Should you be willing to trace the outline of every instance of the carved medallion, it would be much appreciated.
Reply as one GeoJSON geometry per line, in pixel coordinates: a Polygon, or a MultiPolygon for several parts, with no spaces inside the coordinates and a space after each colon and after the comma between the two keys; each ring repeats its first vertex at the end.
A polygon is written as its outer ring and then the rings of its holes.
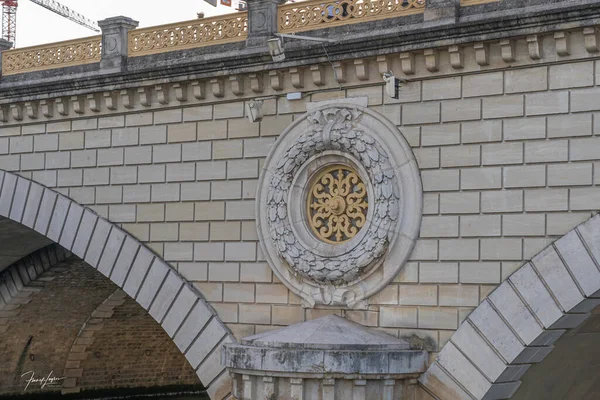
{"type": "Polygon", "coordinates": [[[366,213],[368,209],[368,199],[366,187],[357,172],[344,165],[334,165],[321,170],[311,186],[310,194],[307,199],[307,205],[310,225],[317,238],[331,244],[343,243],[353,238],[364,225],[366,221],[366,213]]]}
{"type": "Polygon", "coordinates": [[[287,130],[273,148],[266,162],[260,179],[257,209],[259,237],[268,261],[278,276],[288,287],[305,300],[305,305],[325,304],[366,305],[364,299],[382,288],[401,268],[416,238],[421,216],[421,187],[417,168],[410,149],[395,127],[381,116],[360,106],[342,106],[324,106],[306,115],[287,130]],[[403,254],[393,261],[396,265],[386,269],[384,259],[399,242],[404,248],[403,254]]]}

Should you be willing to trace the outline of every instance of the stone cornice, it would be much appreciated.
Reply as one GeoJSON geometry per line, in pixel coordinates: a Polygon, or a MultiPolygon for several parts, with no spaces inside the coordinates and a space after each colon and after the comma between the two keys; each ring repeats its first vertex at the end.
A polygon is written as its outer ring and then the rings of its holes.
{"type": "MultiPolygon", "coordinates": [[[[247,100],[258,97],[283,96],[288,92],[308,92],[382,84],[381,74],[391,70],[397,76],[410,80],[431,79],[436,77],[545,64],[569,62],[599,57],[600,44],[597,28],[577,22],[562,22],[571,29],[527,35],[531,30],[522,31],[524,35],[465,43],[458,43],[447,38],[437,47],[377,55],[369,52],[346,53],[353,59],[342,59],[332,54],[330,63],[322,58],[315,57],[316,63],[308,65],[302,63],[313,58],[294,61],[293,57],[303,47],[291,46],[286,52],[291,54],[289,62],[268,65],[278,69],[265,69],[260,51],[254,51],[255,62],[249,67],[201,72],[188,66],[185,74],[175,75],[171,71],[160,77],[147,71],[137,73],[135,80],[131,74],[114,74],[92,78],[81,73],[76,85],[71,86],[66,83],[45,83],[39,82],[34,88],[29,80],[12,90],[13,96],[0,99],[0,125],[47,122],[70,118],[101,116],[127,112],[141,112],[160,108],[247,100]],[[256,66],[263,66],[257,72],[256,66]]],[[[535,33],[549,30],[536,29],[535,33]]]]}
{"type": "MultiPolygon", "coordinates": [[[[511,8],[494,11],[493,3],[481,5],[479,13],[461,16],[457,21],[453,19],[424,22],[422,15],[376,21],[368,23],[311,31],[306,34],[340,40],[326,46],[331,61],[338,61],[434,48],[441,48],[473,42],[490,41],[600,24],[600,0],[573,0],[567,2],[511,8]]],[[[55,95],[71,95],[83,93],[158,84],[196,79],[208,79],[220,76],[234,75],[317,64],[327,61],[322,46],[302,41],[285,41],[286,61],[282,63],[273,63],[265,47],[245,47],[243,43],[235,43],[141,57],[130,58],[123,71],[108,73],[102,71],[97,64],[16,75],[3,78],[0,87],[0,101],[5,102],[34,100],[47,97],[49,92],[55,95]]]]}

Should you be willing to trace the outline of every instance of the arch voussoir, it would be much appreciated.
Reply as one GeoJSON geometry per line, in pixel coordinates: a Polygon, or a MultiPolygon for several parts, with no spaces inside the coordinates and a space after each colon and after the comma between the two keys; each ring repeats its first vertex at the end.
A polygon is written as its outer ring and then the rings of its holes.
{"type": "Polygon", "coordinates": [[[94,211],[78,204],[67,197],[37,183],[6,171],[0,171],[0,215],[34,230],[80,258],[103,274],[135,300],[163,327],[189,361],[207,390],[211,399],[223,400],[231,394],[231,380],[220,362],[221,346],[234,341],[233,336],[199,292],[175,270],[133,237],[108,220],[97,215],[94,211]]]}
{"type": "Polygon", "coordinates": [[[520,385],[520,380],[531,365],[543,361],[552,350],[555,342],[569,329],[578,327],[590,316],[590,312],[600,304],[600,216],[595,216],[577,227],[553,243],[524,265],[493,291],[466,319],[444,347],[436,360],[420,379],[420,384],[433,398],[442,400],[451,399],[479,400],[510,399],[520,385]]]}

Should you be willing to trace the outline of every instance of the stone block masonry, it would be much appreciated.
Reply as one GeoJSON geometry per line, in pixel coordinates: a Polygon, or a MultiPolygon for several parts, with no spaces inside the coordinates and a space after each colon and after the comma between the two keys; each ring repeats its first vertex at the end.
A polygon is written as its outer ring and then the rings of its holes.
{"type": "MultiPolygon", "coordinates": [[[[428,71],[423,54],[416,55],[414,69],[397,100],[385,96],[376,62],[368,62],[370,80],[360,80],[350,66],[341,90],[330,69],[322,69],[326,92],[308,94],[300,101],[289,101],[284,97],[265,100],[265,118],[251,125],[244,115],[245,98],[227,92],[222,98],[208,97],[199,104],[171,103],[167,105],[120,107],[114,114],[89,112],[60,119],[5,123],[0,129],[0,169],[12,171],[52,188],[114,222],[148,246],[197,287],[237,338],[333,313],[401,337],[419,336],[433,352],[440,350],[457,327],[490,292],[539,251],[600,209],[600,134],[598,96],[598,63],[584,50],[582,33],[573,31],[571,55],[548,54],[535,62],[527,53],[525,39],[514,39],[517,51],[514,69],[501,59],[499,43],[491,45],[489,66],[477,64],[475,50],[465,47],[463,70],[457,69],[441,57],[437,72],[428,71]],[[367,96],[370,108],[392,120],[411,145],[419,165],[424,191],[424,214],[420,237],[407,265],[388,287],[371,299],[368,310],[348,310],[329,308],[303,309],[299,297],[287,291],[266,263],[256,236],[255,190],[263,162],[278,134],[305,112],[307,102],[355,96],[367,96]]],[[[395,71],[402,71],[399,57],[391,55],[387,58],[395,71]]],[[[319,89],[305,70],[305,91],[319,89]]],[[[555,48],[551,37],[540,38],[547,48],[555,48]]],[[[293,91],[285,75],[285,91],[293,91]]]]}

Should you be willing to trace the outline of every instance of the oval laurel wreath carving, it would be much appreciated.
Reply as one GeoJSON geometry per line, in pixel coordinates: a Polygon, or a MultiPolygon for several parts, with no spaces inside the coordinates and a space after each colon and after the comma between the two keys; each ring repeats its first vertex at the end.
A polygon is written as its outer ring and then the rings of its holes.
{"type": "Polygon", "coordinates": [[[308,117],[312,127],[310,131],[301,135],[297,140],[284,154],[275,167],[269,186],[267,201],[267,219],[271,238],[280,257],[301,276],[322,285],[333,285],[337,286],[350,283],[360,276],[363,271],[384,254],[393,236],[399,212],[399,200],[394,189],[394,172],[386,152],[374,138],[355,127],[362,114],[357,109],[337,108],[331,108],[315,112],[308,117]],[[334,257],[323,257],[304,247],[296,238],[290,226],[287,200],[292,181],[299,168],[311,157],[327,150],[337,150],[351,154],[363,165],[373,186],[374,198],[369,201],[373,211],[371,221],[367,221],[366,234],[357,245],[344,254],[334,257]]]}

